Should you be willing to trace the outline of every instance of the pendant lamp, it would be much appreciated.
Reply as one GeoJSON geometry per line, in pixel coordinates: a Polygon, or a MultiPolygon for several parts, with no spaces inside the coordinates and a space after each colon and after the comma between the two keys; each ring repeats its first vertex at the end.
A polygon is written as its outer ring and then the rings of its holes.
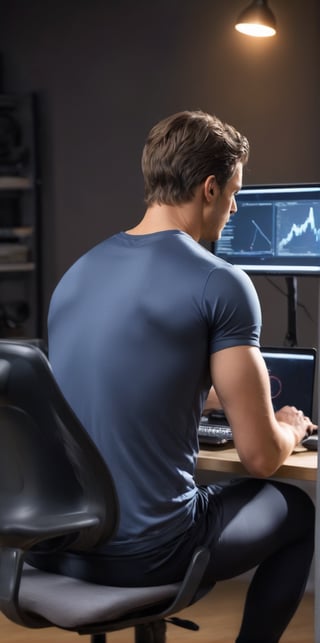
{"type": "Polygon", "coordinates": [[[236,30],[244,34],[256,37],[269,37],[276,34],[276,22],[275,17],[268,5],[267,0],[254,0],[247,8],[242,11],[235,25],[236,30]]]}

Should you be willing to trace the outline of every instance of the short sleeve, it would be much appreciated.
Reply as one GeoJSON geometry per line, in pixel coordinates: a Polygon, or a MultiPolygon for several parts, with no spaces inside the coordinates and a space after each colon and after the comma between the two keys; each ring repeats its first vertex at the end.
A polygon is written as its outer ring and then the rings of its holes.
{"type": "Polygon", "coordinates": [[[230,265],[225,267],[219,267],[211,271],[204,289],[202,305],[204,314],[207,320],[209,332],[209,350],[210,354],[225,348],[241,345],[260,346],[261,321],[261,310],[257,293],[249,276],[240,269],[230,265]]]}

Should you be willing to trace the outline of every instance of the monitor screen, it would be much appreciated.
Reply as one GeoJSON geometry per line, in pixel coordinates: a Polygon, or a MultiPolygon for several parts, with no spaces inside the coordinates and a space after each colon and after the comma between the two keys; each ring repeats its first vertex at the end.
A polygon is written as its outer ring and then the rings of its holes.
{"type": "Polygon", "coordinates": [[[222,232],[221,237],[212,247],[213,253],[253,274],[262,274],[267,273],[291,275],[320,274],[320,184],[289,184],[285,185],[244,186],[236,197],[238,212],[232,216],[222,232]]]}

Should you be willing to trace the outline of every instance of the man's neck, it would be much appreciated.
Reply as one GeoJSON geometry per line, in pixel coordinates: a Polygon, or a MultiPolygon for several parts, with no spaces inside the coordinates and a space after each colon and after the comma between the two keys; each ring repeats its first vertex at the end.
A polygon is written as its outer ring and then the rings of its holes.
{"type": "Polygon", "coordinates": [[[147,234],[169,230],[180,230],[188,234],[199,242],[200,234],[200,214],[198,205],[196,199],[191,202],[180,205],[173,206],[164,204],[155,204],[147,209],[141,221],[133,228],[127,230],[127,233],[137,235],[147,234]]]}

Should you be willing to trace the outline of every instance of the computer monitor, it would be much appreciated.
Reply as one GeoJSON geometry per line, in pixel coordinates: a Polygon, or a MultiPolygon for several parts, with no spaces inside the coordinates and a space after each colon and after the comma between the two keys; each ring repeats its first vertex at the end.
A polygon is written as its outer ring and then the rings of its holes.
{"type": "Polygon", "coordinates": [[[212,244],[212,251],[220,257],[252,274],[307,275],[320,275],[320,184],[288,184],[286,185],[252,185],[243,187],[236,198],[238,210],[236,214],[232,216],[222,232],[220,240],[212,244]]]}

